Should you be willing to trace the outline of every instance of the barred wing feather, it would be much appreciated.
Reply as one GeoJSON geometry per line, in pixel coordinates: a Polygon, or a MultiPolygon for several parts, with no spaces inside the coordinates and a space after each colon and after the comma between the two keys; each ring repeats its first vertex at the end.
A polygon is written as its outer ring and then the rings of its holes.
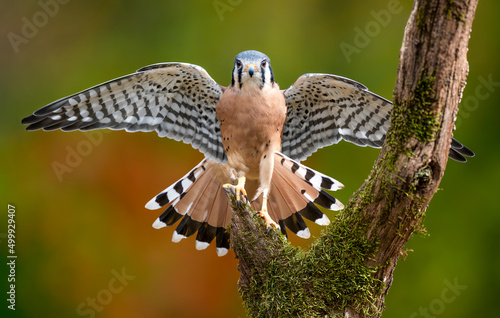
{"type": "Polygon", "coordinates": [[[156,131],[160,137],[165,137],[191,144],[195,149],[199,149],[207,157],[223,163],[227,160],[222,144],[220,133],[220,125],[217,119],[215,109],[224,89],[214,81],[204,69],[195,65],[184,63],[161,63],[141,68],[137,72],[96,86],[54,102],[38,110],[23,120],[23,124],[28,124],[27,130],[35,130],[39,129],[50,130],[60,129],[64,131],[79,130],[84,131],[105,128],[116,130],[124,129],[129,132],[144,131],[142,132],[156,131]]]}

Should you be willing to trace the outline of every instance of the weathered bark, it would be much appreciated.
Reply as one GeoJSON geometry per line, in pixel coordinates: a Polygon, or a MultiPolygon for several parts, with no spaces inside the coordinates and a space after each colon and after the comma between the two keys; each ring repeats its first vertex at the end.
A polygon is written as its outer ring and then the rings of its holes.
{"type": "Polygon", "coordinates": [[[392,114],[392,124],[381,152],[368,179],[352,197],[344,209],[307,252],[291,246],[275,230],[268,233],[259,218],[253,218],[249,207],[235,208],[231,230],[231,242],[239,263],[240,273],[239,290],[250,316],[261,317],[379,317],[384,309],[384,299],[392,283],[393,271],[412,233],[421,229],[425,211],[443,176],[446,166],[456,114],[468,71],[466,56],[471,27],[478,0],[416,0],[406,28],[400,55],[400,63],[394,95],[394,106],[392,114]]]}

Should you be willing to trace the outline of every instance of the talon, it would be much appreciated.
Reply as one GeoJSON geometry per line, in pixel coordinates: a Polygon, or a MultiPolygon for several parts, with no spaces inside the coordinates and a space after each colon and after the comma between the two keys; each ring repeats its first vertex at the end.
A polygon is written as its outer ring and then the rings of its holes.
{"type": "MultiPolygon", "coordinates": [[[[237,204],[238,208],[241,207],[241,198],[242,196],[246,198],[247,198],[247,194],[245,189],[244,188],[246,179],[244,178],[246,177],[241,177],[238,179],[238,183],[236,187],[236,196],[237,204]]],[[[247,201],[248,203],[248,200],[247,201]]]]}
{"type": "Polygon", "coordinates": [[[280,226],[269,216],[267,208],[267,198],[263,198],[262,206],[261,211],[257,212],[255,215],[259,214],[258,215],[263,218],[266,223],[267,233],[269,233],[271,226],[279,230],[280,230],[280,226]]]}
{"type": "Polygon", "coordinates": [[[259,214],[259,217],[263,218],[266,224],[267,232],[268,234],[271,228],[272,227],[273,227],[279,230],[280,230],[280,226],[274,221],[271,218],[267,212],[268,211],[260,211],[255,214],[255,215],[259,214]]]}
{"type": "Polygon", "coordinates": [[[225,184],[224,183],[223,188],[227,193],[230,193],[230,187],[233,185],[229,184],[225,184]]]}
{"type": "MultiPolygon", "coordinates": [[[[246,202],[248,202],[248,198],[246,190],[244,189],[245,181],[245,177],[240,177],[238,180],[238,184],[235,186],[236,204],[239,209],[242,205],[242,197],[246,198],[246,202]]],[[[229,193],[231,192],[231,187],[234,187],[232,184],[224,184],[223,187],[224,190],[229,193]]]]}

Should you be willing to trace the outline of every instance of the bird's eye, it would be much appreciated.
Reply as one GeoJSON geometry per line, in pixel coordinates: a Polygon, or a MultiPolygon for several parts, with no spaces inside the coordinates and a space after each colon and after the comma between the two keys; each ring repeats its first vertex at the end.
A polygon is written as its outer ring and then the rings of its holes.
{"type": "Polygon", "coordinates": [[[267,63],[266,59],[265,61],[264,59],[261,63],[261,65],[264,69],[266,67],[267,63]]]}
{"type": "Polygon", "coordinates": [[[237,68],[241,68],[242,66],[242,62],[239,60],[237,60],[236,63],[237,68]]]}

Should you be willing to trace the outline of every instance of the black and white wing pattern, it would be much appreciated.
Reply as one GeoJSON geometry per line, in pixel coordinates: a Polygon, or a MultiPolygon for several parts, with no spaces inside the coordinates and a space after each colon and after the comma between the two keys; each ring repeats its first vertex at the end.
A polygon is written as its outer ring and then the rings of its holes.
{"type": "Polygon", "coordinates": [[[191,144],[195,149],[199,149],[206,157],[223,163],[227,161],[220,134],[220,125],[216,116],[215,108],[223,92],[224,88],[217,84],[201,66],[184,63],[161,63],[141,68],[137,72],[96,86],[54,102],[36,111],[31,115],[23,119],[22,124],[28,124],[27,130],[35,130],[39,129],[50,130],[60,129],[64,131],[79,130],[84,131],[105,128],[116,130],[124,129],[129,132],[144,131],[156,131],[160,137],[165,137],[191,144]]]}
{"type": "MultiPolygon", "coordinates": [[[[338,143],[342,139],[360,146],[382,147],[386,134],[391,123],[390,119],[392,106],[391,102],[371,92],[363,85],[355,81],[343,77],[326,74],[304,74],[293,85],[284,91],[285,98],[288,110],[283,132],[282,145],[282,152],[291,158],[300,161],[305,159],[320,148],[338,143]]],[[[466,157],[473,157],[475,153],[453,138],[448,157],[460,162],[466,162],[466,157]]]]}
{"type": "Polygon", "coordinates": [[[304,74],[293,85],[284,91],[287,108],[287,118],[284,126],[282,142],[282,152],[291,158],[300,161],[305,159],[320,148],[337,143],[342,139],[361,146],[381,147],[390,124],[391,102],[369,91],[364,85],[343,77],[326,74],[304,74]]]}

